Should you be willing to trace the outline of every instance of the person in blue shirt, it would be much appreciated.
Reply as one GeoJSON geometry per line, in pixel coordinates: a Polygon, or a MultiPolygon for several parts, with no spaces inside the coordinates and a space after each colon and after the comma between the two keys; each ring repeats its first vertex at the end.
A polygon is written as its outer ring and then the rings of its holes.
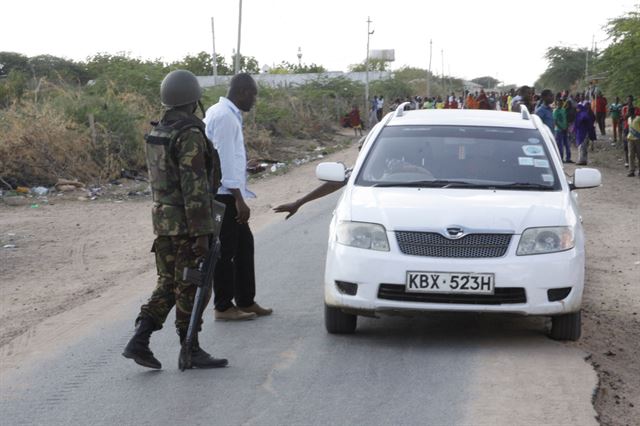
{"type": "Polygon", "coordinates": [[[541,105],[535,110],[535,114],[539,116],[544,124],[550,129],[553,135],[555,125],[553,115],[553,111],[550,105],[554,102],[554,95],[552,91],[548,89],[544,89],[541,94],[541,105]]]}

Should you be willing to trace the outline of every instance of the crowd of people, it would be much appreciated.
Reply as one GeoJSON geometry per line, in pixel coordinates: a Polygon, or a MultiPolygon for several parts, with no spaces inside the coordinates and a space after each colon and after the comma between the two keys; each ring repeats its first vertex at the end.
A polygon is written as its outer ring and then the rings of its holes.
{"type": "Polygon", "coordinates": [[[555,94],[549,90],[544,90],[540,95],[534,98],[534,111],[554,133],[561,156],[565,162],[572,162],[570,146],[573,142],[578,148],[578,165],[586,165],[588,160],[588,147],[597,140],[597,132],[602,136],[606,136],[606,120],[608,115],[611,119],[612,133],[611,141],[614,146],[621,142],[624,153],[624,161],[629,177],[635,176],[640,163],[639,145],[640,141],[640,108],[635,107],[633,95],[629,95],[625,103],[621,103],[618,96],[611,104],[601,92],[572,94],[567,91],[560,92],[555,94]]]}
{"type": "MultiPolygon", "coordinates": [[[[547,89],[537,94],[532,87],[524,86],[504,92],[490,91],[486,92],[482,89],[472,92],[467,90],[460,94],[453,92],[448,96],[408,96],[404,99],[396,97],[389,106],[387,111],[393,111],[404,103],[404,110],[431,109],[476,109],[520,112],[520,105],[526,106],[528,110],[538,115],[554,135],[562,160],[566,163],[573,163],[571,155],[571,144],[578,148],[578,165],[587,165],[589,148],[597,139],[596,125],[601,136],[606,136],[606,119],[610,117],[612,128],[612,143],[621,145],[624,151],[624,162],[630,177],[640,174],[640,118],[640,107],[635,107],[633,95],[629,95],[623,104],[618,96],[611,104],[600,90],[590,88],[581,93],[572,93],[567,90],[555,93],[547,89]]],[[[369,129],[380,121],[384,112],[384,96],[377,95],[371,100],[367,117],[369,129]]],[[[342,120],[343,126],[353,128],[356,136],[361,136],[364,123],[356,104],[342,120]]]]}

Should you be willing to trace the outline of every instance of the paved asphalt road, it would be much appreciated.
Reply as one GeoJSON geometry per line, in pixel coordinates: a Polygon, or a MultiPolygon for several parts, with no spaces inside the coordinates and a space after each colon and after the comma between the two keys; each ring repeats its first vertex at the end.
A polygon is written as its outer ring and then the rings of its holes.
{"type": "MultiPolygon", "coordinates": [[[[215,323],[209,306],[201,339],[202,346],[217,356],[229,357],[230,367],[220,370],[193,370],[182,373],[177,370],[178,342],[171,323],[152,336],[151,347],[163,364],[163,371],[146,370],[119,355],[132,332],[132,323],[142,299],[123,301],[121,311],[130,313],[101,320],[93,332],[15,371],[5,374],[0,383],[0,425],[205,425],[410,424],[433,425],[474,424],[508,425],[527,424],[597,424],[590,400],[597,378],[581,352],[545,337],[546,319],[464,314],[433,314],[423,318],[384,317],[380,319],[360,319],[357,335],[336,337],[325,333],[323,322],[322,281],[328,225],[336,195],[311,204],[289,220],[272,226],[256,235],[258,287],[258,302],[275,308],[274,316],[244,323],[215,323]]],[[[152,286],[152,274],[148,272],[139,285],[152,286]]]]}

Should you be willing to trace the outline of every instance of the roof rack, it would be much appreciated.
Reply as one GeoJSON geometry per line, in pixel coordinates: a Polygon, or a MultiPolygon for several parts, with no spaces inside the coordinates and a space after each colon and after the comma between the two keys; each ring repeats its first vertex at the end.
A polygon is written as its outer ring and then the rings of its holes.
{"type": "Polygon", "coordinates": [[[393,116],[396,117],[402,117],[404,112],[404,107],[410,104],[410,102],[403,102],[405,103],[401,103],[396,109],[393,116]]]}
{"type": "Polygon", "coordinates": [[[520,106],[521,116],[523,120],[531,120],[531,116],[526,106],[522,104],[520,104],[520,106]]]}

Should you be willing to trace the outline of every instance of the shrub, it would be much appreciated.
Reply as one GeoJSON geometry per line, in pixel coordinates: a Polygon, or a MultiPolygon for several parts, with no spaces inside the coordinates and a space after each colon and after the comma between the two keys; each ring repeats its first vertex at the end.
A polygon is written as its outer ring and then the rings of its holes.
{"type": "Polygon", "coordinates": [[[94,178],[97,165],[92,158],[90,137],[62,112],[49,103],[39,106],[32,103],[28,103],[19,107],[14,105],[0,113],[0,175],[20,184],[30,184],[53,185],[60,177],[85,180],[94,178]]]}

